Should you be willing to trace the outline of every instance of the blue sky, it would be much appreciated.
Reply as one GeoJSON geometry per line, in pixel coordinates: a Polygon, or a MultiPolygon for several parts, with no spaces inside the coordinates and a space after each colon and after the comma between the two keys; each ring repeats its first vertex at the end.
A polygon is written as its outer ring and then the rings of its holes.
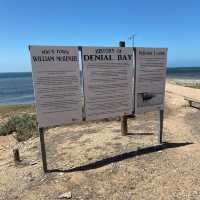
{"type": "Polygon", "coordinates": [[[117,46],[119,40],[125,40],[128,47],[132,43],[127,39],[132,33],[136,33],[135,46],[154,47],[168,47],[168,66],[172,67],[181,66],[200,66],[200,0],[168,0],[164,1],[158,0],[82,0],[60,0],[54,1],[48,0],[31,0],[0,0],[0,72],[10,72],[31,71],[31,67],[28,48],[28,44],[61,45],[72,45],[117,46]]]}

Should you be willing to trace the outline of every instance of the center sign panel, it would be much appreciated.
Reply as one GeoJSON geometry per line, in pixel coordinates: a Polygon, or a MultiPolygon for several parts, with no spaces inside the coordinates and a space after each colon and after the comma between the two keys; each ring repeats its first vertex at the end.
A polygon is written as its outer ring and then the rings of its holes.
{"type": "Polygon", "coordinates": [[[99,119],[115,117],[125,115],[132,114],[133,108],[133,82],[132,78],[133,66],[133,48],[123,48],[87,47],[83,47],[82,50],[83,72],[84,83],[85,105],[85,114],[86,120],[95,120],[99,119]]]}
{"type": "Polygon", "coordinates": [[[136,48],[136,74],[135,97],[135,110],[136,114],[142,113],[155,110],[163,109],[164,105],[165,83],[166,75],[167,53],[167,49],[165,48],[136,48]]]}
{"type": "Polygon", "coordinates": [[[78,56],[78,47],[48,46],[30,46],[30,50],[32,66],[33,78],[34,91],[36,100],[37,119],[40,127],[46,127],[65,124],[67,123],[78,122],[82,120],[82,106],[81,99],[80,78],[80,74],[78,56]]]}

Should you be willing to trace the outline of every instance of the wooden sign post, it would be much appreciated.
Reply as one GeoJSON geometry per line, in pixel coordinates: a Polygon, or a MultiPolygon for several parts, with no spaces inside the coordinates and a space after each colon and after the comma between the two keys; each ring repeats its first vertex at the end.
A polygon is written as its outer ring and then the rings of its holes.
{"type": "MultiPolygon", "coordinates": [[[[127,134],[128,130],[127,118],[128,117],[124,115],[124,116],[121,117],[121,133],[123,136],[127,134]]],[[[120,41],[119,44],[120,47],[125,47],[125,41],[120,41]]]]}
{"type": "Polygon", "coordinates": [[[48,171],[47,166],[46,151],[45,146],[44,131],[45,133],[44,128],[38,128],[39,130],[40,143],[41,147],[42,160],[43,166],[43,171],[46,173],[48,171]]]}
{"type": "Polygon", "coordinates": [[[163,143],[163,126],[164,114],[164,110],[160,110],[159,113],[159,121],[158,136],[158,143],[161,144],[163,143]]]}

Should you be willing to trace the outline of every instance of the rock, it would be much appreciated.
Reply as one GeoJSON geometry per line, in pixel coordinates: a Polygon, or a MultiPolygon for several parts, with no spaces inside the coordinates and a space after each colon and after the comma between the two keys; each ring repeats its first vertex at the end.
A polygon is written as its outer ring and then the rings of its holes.
{"type": "Polygon", "coordinates": [[[32,176],[29,181],[31,182],[35,180],[34,179],[32,176]]]}
{"type": "Polygon", "coordinates": [[[62,194],[57,198],[62,199],[71,199],[72,197],[72,196],[71,192],[67,192],[62,194]]]}
{"type": "Polygon", "coordinates": [[[32,161],[31,160],[30,165],[35,165],[39,163],[36,161],[32,161]]]}
{"type": "Polygon", "coordinates": [[[62,172],[60,172],[59,175],[62,176],[65,174],[62,172]]]}

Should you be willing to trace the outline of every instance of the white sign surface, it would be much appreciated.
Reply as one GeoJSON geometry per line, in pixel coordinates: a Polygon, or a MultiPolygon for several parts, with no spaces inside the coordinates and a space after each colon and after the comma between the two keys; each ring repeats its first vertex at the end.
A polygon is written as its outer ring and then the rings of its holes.
{"type": "Polygon", "coordinates": [[[135,110],[136,114],[154,110],[157,109],[163,109],[164,105],[165,82],[166,74],[167,53],[167,49],[165,48],[136,48],[136,74],[135,97],[135,110]]]}
{"type": "Polygon", "coordinates": [[[30,46],[30,50],[32,66],[33,78],[34,89],[36,101],[37,119],[38,119],[39,127],[45,127],[75,122],[82,120],[82,107],[81,100],[80,77],[80,72],[78,62],[78,47],[47,46],[30,46]]]}
{"type": "Polygon", "coordinates": [[[83,69],[84,84],[85,104],[85,110],[86,120],[93,120],[113,117],[131,114],[133,110],[133,84],[132,80],[133,64],[133,49],[129,48],[87,47],[83,47],[82,51],[83,69]]]}

